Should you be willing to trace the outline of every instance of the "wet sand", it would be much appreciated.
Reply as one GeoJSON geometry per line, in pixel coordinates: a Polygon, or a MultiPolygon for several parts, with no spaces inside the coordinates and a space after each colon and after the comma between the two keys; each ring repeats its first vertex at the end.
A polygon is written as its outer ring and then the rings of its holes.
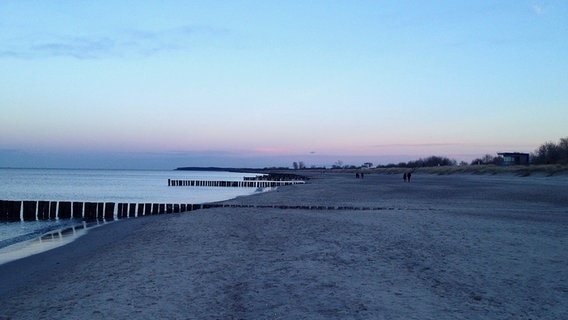
{"type": "Polygon", "coordinates": [[[315,174],[308,184],[282,187],[276,191],[232,200],[224,203],[251,207],[214,208],[187,213],[131,219],[96,228],[69,245],[0,266],[0,318],[27,319],[106,319],[110,318],[229,319],[568,319],[568,179],[564,177],[534,177],[457,175],[441,176],[416,174],[411,183],[404,183],[399,175],[366,175],[364,179],[357,179],[351,174],[315,174]],[[323,210],[305,209],[305,206],[327,207],[323,210]]]}

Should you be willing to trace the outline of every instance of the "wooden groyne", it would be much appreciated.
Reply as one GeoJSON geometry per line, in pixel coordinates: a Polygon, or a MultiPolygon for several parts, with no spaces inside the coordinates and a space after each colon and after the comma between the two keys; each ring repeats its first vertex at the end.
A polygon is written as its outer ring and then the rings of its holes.
{"type": "MultiPolygon", "coordinates": [[[[63,201],[26,200],[22,201],[14,200],[0,200],[0,222],[37,221],[71,219],[82,219],[87,221],[104,220],[109,221],[118,219],[160,214],[177,213],[195,210],[210,206],[206,204],[176,204],[154,203],[130,203],[63,201]]],[[[266,188],[298,184],[304,184],[302,180],[266,180],[266,176],[258,176],[242,181],[219,181],[197,180],[178,180],[168,179],[168,186],[220,187],[266,188]]]]}
{"type": "Polygon", "coordinates": [[[415,210],[427,210],[432,211],[437,209],[426,208],[365,207],[343,206],[299,205],[277,205],[231,204],[221,203],[187,204],[141,203],[107,203],[55,201],[24,201],[0,200],[0,222],[10,222],[67,219],[82,219],[86,221],[110,221],[120,219],[156,215],[188,212],[202,209],[221,208],[259,208],[303,210],[334,211],[387,211],[400,210],[404,211],[415,210]]]}
{"type": "Polygon", "coordinates": [[[137,217],[160,214],[177,213],[185,212],[200,209],[205,205],[201,204],[176,204],[154,203],[125,203],[103,202],[82,202],[60,201],[28,201],[0,200],[0,222],[37,221],[63,219],[82,219],[87,221],[102,220],[110,221],[117,219],[137,217]]]}
{"type": "Polygon", "coordinates": [[[239,187],[260,188],[264,188],[284,186],[296,184],[302,184],[306,182],[298,180],[290,181],[278,181],[256,180],[234,181],[220,181],[198,180],[180,180],[168,179],[168,186],[180,186],[203,187],[239,187]]]}

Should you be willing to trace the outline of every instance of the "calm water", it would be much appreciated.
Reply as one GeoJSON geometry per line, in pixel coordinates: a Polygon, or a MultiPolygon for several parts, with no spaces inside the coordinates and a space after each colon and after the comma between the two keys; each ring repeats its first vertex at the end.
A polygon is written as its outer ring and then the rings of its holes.
{"type": "Polygon", "coordinates": [[[228,199],[241,195],[251,194],[251,189],[229,188],[215,188],[167,187],[167,179],[206,180],[221,180],[236,181],[243,180],[243,176],[255,176],[251,174],[222,172],[166,171],[105,170],[13,169],[0,169],[0,200],[31,200],[105,202],[150,202],[173,203],[201,203],[228,199]]]}
{"type": "MultiPolygon", "coordinates": [[[[174,187],[168,187],[167,179],[242,181],[244,176],[255,176],[249,173],[174,171],[103,170],[26,169],[0,169],[0,200],[30,200],[135,203],[186,203],[195,204],[225,200],[258,192],[255,188],[174,187]]],[[[0,223],[0,264],[9,261],[67,243],[77,236],[84,234],[93,224],[88,225],[82,221],[70,219],[66,220],[23,222],[0,223]]]]}

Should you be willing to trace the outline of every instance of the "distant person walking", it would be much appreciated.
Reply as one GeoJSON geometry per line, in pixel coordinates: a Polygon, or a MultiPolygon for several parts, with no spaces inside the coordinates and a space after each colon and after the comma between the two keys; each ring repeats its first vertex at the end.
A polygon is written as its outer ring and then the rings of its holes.
{"type": "Polygon", "coordinates": [[[406,172],[403,174],[403,178],[404,182],[407,182],[407,173],[406,172]]]}
{"type": "Polygon", "coordinates": [[[407,175],[407,181],[410,182],[411,180],[411,173],[410,171],[407,175]]]}

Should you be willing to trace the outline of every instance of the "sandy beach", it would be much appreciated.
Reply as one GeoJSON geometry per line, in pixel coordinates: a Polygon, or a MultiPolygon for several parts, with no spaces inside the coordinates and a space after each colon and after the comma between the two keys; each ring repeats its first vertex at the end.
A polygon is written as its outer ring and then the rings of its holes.
{"type": "Polygon", "coordinates": [[[414,175],[411,183],[403,183],[401,175],[371,174],[360,180],[347,173],[313,173],[307,184],[282,187],[275,191],[225,201],[228,206],[183,213],[123,220],[90,230],[88,234],[66,246],[0,266],[0,319],[348,319],[568,319],[568,180],[566,176],[553,177],[498,175],[414,175]]]}

